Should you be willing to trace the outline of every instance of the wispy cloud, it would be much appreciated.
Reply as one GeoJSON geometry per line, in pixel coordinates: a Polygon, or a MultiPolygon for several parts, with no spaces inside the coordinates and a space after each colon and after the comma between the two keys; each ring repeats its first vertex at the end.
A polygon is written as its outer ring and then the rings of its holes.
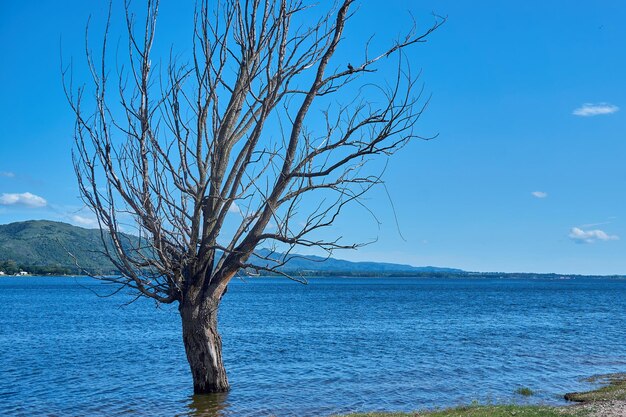
{"type": "Polygon", "coordinates": [[[569,238],[577,243],[594,243],[598,241],[606,241],[619,240],[619,237],[616,235],[610,235],[603,231],[598,229],[588,230],[584,230],[577,227],[573,227],[570,231],[569,238]]]}
{"type": "Polygon", "coordinates": [[[548,195],[548,193],[547,192],[539,191],[535,191],[531,192],[531,195],[537,198],[542,199],[547,197],[548,195]]]}
{"type": "Polygon", "coordinates": [[[23,206],[33,208],[44,207],[47,205],[47,201],[43,198],[39,196],[33,194],[29,192],[23,193],[3,193],[0,197],[0,205],[11,206],[23,206]]]}
{"type": "Polygon", "coordinates": [[[604,221],[606,222],[601,222],[585,224],[579,227],[585,229],[588,228],[600,226],[607,225],[613,223],[610,221],[604,221]]]}
{"type": "Polygon", "coordinates": [[[573,114],[577,116],[587,117],[601,115],[605,115],[614,113],[618,111],[620,107],[607,103],[586,103],[581,106],[573,111],[573,114]]]}
{"type": "Polygon", "coordinates": [[[15,177],[15,173],[8,171],[0,171],[0,177],[13,178],[15,177]]]}
{"type": "Polygon", "coordinates": [[[72,215],[71,217],[71,221],[75,224],[80,226],[89,227],[98,227],[98,222],[96,221],[98,220],[93,217],[88,217],[77,215],[72,215]]]}

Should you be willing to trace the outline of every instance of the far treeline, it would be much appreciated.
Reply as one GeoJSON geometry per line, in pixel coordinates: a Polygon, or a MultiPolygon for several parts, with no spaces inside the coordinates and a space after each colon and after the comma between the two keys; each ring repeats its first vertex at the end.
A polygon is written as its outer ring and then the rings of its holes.
{"type": "Polygon", "coordinates": [[[4,260],[0,262],[0,271],[7,275],[16,275],[23,271],[33,275],[71,275],[80,274],[79,267],[73,270],[67,267],[55,265],[41,265],[19,264],[12,260],[4,260]]]}

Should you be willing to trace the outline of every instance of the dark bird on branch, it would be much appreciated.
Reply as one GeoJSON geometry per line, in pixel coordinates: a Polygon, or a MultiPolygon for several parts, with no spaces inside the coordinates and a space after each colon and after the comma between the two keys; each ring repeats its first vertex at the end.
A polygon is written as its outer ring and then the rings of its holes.
{"type": "Polygon", "coordinates": [[[351,73],[352,72],[354,71],[354,67],[349,63],[348,64],[348,69],[351,73]]]}

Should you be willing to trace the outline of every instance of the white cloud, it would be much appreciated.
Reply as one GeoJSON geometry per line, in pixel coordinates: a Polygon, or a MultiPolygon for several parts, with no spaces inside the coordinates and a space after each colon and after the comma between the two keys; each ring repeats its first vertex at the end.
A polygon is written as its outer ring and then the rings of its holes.
{"type": "Polygon", "coordinates": [[[228,210],[229,213],[235,213],[240,214],[241,212],[240,208],[239,207],[236,203],[233,202],[230,206],[228,210]]]}
{"type": "Polygon", "coordinates": [[[8,171],[0,171],[0,177],[13,178],[15,177],[15,173],[8,171]]]}
{"type": "Polygon", "coordinates": [[[601,230],[597,229],[591,230],[584,230],[577,227],[573,227],[570,231],[569,238],[577,243],[594,243],[597,241],[604,241],[619,240],[619,237],[615,235],[609,235],[605,232],[601,230]]]}
{"type": "Polygon", "coordinates": [[[620,108],[616,106],[608,103],[586,103],[581,106],[573,111],[573,115],[585,117],[610,114],[617,112],[620,108]]]}
{"type": "Polygon", "coordinates": [[[547,192],[539,191],[534,191],[531,193],[534,197],[542,199],[547,197],[548,195],[548,193],[547,192]]]}
{"type": "Polygon", "coordinates": [[[39,196],[33,194],[29,192],[18,194],[20,193],[3,193],[0,197],[0,205],[13,205],[24,206],[34,208],[40,207],[44,207],[47,205],[47,201],[43,198],[39,196]]]}
{"type": "Polygon", "coordinates": [[[72,221],[73,222],[78,225],[88,227],[98,227],[98,223],[96,218],[90,217],[86,217],[78,215],[74,215],[70,217],[72,221]]]}

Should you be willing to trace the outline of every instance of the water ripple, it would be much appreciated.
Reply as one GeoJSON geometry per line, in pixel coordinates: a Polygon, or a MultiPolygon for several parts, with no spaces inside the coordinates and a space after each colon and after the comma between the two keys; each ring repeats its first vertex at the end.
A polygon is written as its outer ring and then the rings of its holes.
{"type": "Polygon", "coordinates": [[[454,405],[473,401],[560,402],[562,393],[589,387],[581,378],[594,374],[623,371],[626,366],[626,280],[525,280],[335,279],[312,279],[308,287],[273,278],[232,284],[221,310],[220,324],[232,392],[213,396],[189,396],[191,383],[180,335],[180,322],[175,308],[156,309],[145,299],[120,309],[124,295],[100,300],[82,286],[98,287],[103,284],[86,279],[43,278],[23,279],[3,278],[0,282],[0,415],[96,416],[163,415],[220,417],[241,416],[316,416],[355,411],[409,410],[454,405]],[[538,394],[528,399],[516,397],[514,390],[525,385],[538,394]]]}

